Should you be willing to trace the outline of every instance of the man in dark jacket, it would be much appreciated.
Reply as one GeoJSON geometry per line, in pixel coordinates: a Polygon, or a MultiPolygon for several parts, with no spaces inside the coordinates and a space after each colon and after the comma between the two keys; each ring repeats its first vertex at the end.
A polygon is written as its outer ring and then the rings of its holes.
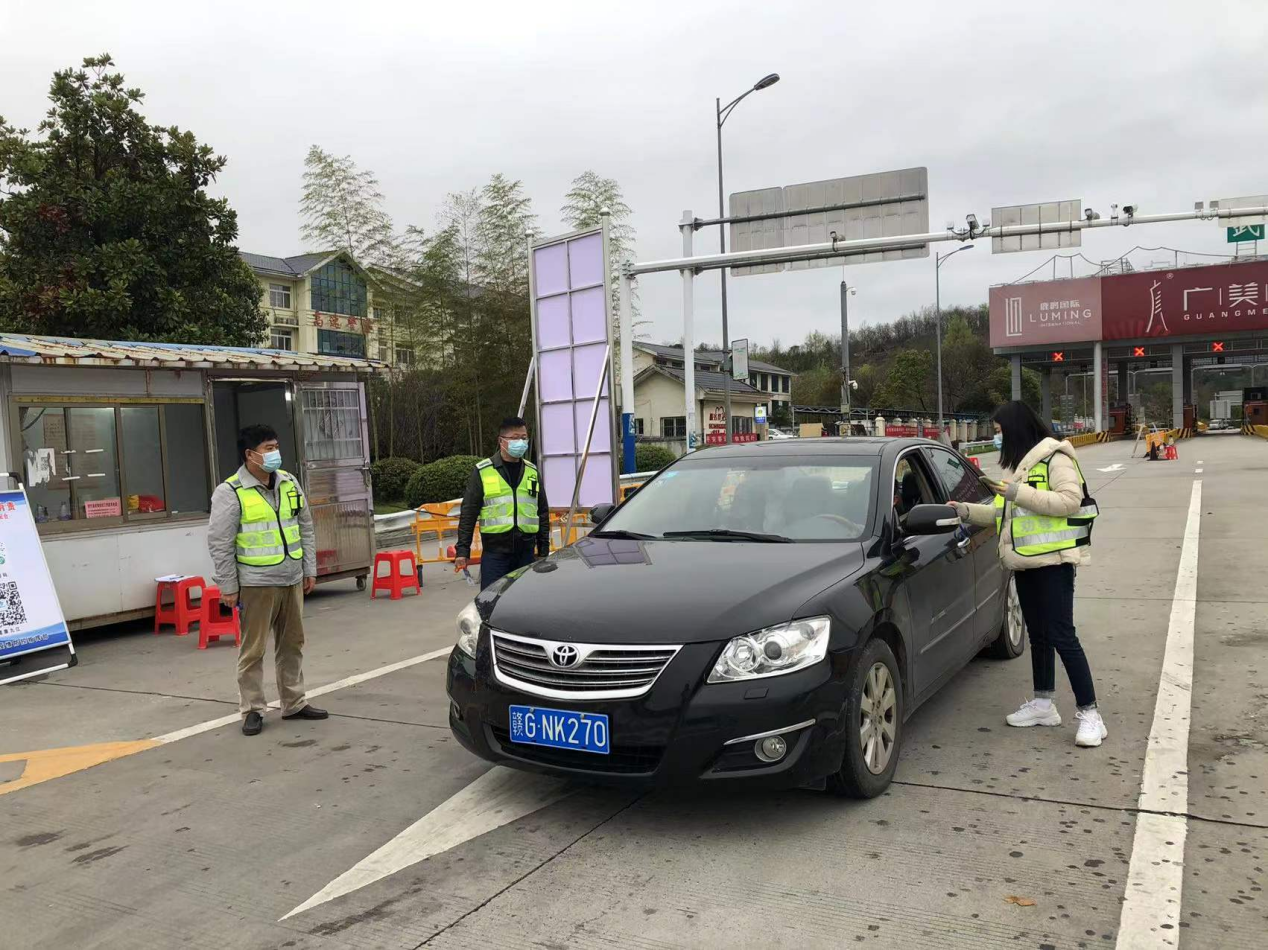
{"type": "Polygon", "coordinates": [[[467,568],[475,526],[479,522],[483,551],[481,561],[481,590],[486,588],[508,573],[532,563],[536,557],[546,557],[550,551],[549,508],[536,465],[524,459],[529,446],[527,425],[521,417],[506,417],[499,428],[499,452],[478,464],[470,476],[463,499],[455,549],[455,569],[467,568]]]}

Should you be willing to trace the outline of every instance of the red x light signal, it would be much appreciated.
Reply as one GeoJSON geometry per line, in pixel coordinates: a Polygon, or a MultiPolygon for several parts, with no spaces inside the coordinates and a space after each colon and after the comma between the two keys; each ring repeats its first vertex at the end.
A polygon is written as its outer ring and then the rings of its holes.
{"type": "Polygon", "coordinates": [[[1145,347],[1141,346],[1137,346],[1133,348],[1133,357],[1144,357],[1146,353],[1145,347]]]}
{"type": "Polygon", "coordinates": [[[1224,352],[1225,346],[1224,342],[1220,341],[1216,341],[1211,343],[1211,352],[1221,353],[1224,352]]]}
{"type": "Polygon", "coordinates": [[[1061,351],[1054,351],[1052,354],[1052,362],[1064,362],[1064,353],[1061,351]]]}

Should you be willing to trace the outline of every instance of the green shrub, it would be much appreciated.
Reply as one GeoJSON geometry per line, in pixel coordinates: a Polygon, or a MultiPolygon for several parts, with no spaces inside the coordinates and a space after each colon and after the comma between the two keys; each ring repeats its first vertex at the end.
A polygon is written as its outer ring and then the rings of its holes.
{"type": "Polygon", "coordinates": [[[390,457],[377,460],[371,465],[371,474],[373,493],[376,501],[389,502],[399,501],[405,497],[406,486],[410,479],[420,467],[420,463],[411,459],[400,457],[390,457]]]}
{"type": "Polygon", "coordinates": [[[421,466],[410,478],[405,488],[405,501],[410,507],[462,498],[467,482],[473,469],[481,459],[474,456],[452,456],[421,466]]]}
{"type": "Polygon", "coordinates": [[[635,450],[635,472],[656,472],[673,462],[678,458],[677,454],[665,446],[653,443],[637,444],[635,450]]]}

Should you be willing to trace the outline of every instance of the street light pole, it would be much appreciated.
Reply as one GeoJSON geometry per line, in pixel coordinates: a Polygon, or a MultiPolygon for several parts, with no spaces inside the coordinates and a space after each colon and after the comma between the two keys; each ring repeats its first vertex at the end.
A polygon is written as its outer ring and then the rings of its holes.
{"type": "Polygon", "coordinates": [[[946,254],[935,254],[935,303],[936,325],[937,379],[938,429],[938,437],[941,441],[944,431],[944,416],[943,393],[941,319],[940,302],[940,269],[945,261],[959,252],[973,249],[974,245],[966,244],[946,254]]]}
{"type": "MultiPolygon", "coordinates": [[[[720,98],[715,98],[717,146],[719,218],[725,218],[722,146],[722,126],[739,102],[753,92],[767,88],[780,80],[779,74],[773,73],[762,78],[751,88],[723,107],[720,98]]],[[[733,367],[727,367],[727,358],[730,354],[726,268],[719,268],[720,275],[723,360],[724,427],[726,444],[732,443],[731,390],[730,384],[733,367]]],[[[722,253],[726,252],[726,223],[719,225],[719,246],[722,253]]],[[[687,353],[684,358],[692,358],[687,353]]]]}

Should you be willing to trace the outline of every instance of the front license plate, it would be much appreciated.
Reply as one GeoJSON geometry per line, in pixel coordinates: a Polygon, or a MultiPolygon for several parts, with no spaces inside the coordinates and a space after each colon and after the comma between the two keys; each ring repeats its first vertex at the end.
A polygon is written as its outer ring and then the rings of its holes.
{"type": "Polygon", "coordinates": [[[610,753],[608,715],[517,705],[511,705],[510,710],[510,737],[513,742],[568,749],[606,755],[610,753]]]}

